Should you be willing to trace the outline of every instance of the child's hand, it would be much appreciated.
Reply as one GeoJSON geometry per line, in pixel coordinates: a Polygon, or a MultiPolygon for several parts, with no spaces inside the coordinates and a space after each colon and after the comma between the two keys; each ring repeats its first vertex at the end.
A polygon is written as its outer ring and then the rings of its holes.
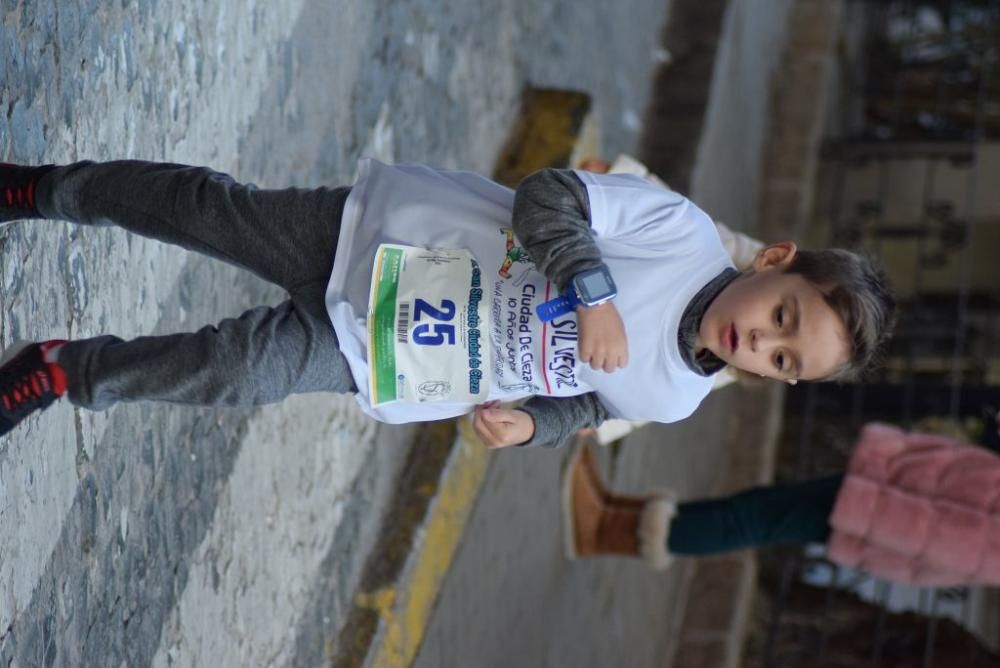
{"type": "Polygon", "coordinates": [[[522,444],[531,439],[534,434],[534,423],[532,417],[526,412],[515,409],[506,409],[498,407],[499,403],[494,401],[476,406],[473,422],[474,429],[481,440],[491,449],[495,449],[522,444]]]}
{"type": "Polygon", "coordinates": [[[595,307],[577,307],[577,318],[579,326],[579,358],[581,362],[588,363],[595,370],[603,370],[610,373],[617,369],[626,367],[628,363],[627,339],[623,322],[613,302],[606,302],[595,307]]]}
{"type": "Polygon", "coordinates": [[[578,168],[582,170],[598,173],[608,173],[611,168],[611,164],[601,158],[590,157],[579,162],[578,168]]]}

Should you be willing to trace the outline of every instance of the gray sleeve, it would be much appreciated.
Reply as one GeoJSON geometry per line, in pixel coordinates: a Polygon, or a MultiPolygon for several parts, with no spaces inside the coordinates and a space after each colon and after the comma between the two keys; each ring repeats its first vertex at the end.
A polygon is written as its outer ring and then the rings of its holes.
{"type": "Polygon", "coordinates": [[[559,398],[555,397],[535,396],[518,408],[528,413],[534,420],[535,430],[532,438],[519,447],[541,447],[556,448],[564,444],[578,429],[596,427],[603,423],[609,416],[607,409],[601,403],[593,391],[582,395],[559,398]]]}
{"type": "Polygon", "coordinates": [[[516,189],[512,219],[512,227],[515,235],[541,273],[563,290],[574,275],[580,272],[601,267],[603,263],[590,229],[591,225],[589,198],[585,185],[572,170],[544,169],[527,176],[516,189]]]}

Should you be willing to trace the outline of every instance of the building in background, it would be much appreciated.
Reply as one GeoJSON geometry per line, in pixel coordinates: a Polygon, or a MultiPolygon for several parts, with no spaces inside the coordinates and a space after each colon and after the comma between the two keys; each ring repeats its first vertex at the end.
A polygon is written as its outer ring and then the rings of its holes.
{"type": "MultiPolygon", "coordinates": [[[[786,396],[786,427],[778,453],[777,478],[805,477],[843,469],[861,423],[875,419],[930,431],[944,431],[998,450],[996,414],[1000,406],[1000,127],[1000,10],[994,2],[847,2],[848,24],[838,46],[838,73],[831,85],[811,208],[799,235],[808,246],[842,246],[865,250],[881,258],[896,287],[900,303],[899,324],[883,364],[868,384],[806,385],[791,389],[786,396]]],[[[761,597],[768,612],[746,644],[745,666],[858,665],[997,665],[1000,640],[1000,599],[990,590],[903,588],[837,568],[816,551],[771,550],[761,558],[761,597]]]]}

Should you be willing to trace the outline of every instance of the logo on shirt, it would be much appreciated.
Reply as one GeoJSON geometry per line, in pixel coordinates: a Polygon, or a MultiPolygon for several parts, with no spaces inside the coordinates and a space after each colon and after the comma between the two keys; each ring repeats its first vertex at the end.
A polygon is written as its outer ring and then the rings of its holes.
{"type": "Polygon", "coordinates": [[[505,256],[493,284],[491,334],[494,356],[494,381],[504,393],[530,394],[541,393],[552,396],[574,394],[579,391],[576,369],[577,321],[571,313],[552,322],[541,322],[536,315],[537,304],[548,299],[554,287],[535,268],[527,251],[519,246],[511,228],[499,228],[505,242],[505,256]]]}
{"type": "Polygon", "coordinates": [[[508,279],[512,278],[511,269],[515,263],[532,263],[527,251],[523,248],[517,245],[512,228],[501,228],[499,232],[505,236],[506,255],[498,272],[501,278],[508,279]]]}

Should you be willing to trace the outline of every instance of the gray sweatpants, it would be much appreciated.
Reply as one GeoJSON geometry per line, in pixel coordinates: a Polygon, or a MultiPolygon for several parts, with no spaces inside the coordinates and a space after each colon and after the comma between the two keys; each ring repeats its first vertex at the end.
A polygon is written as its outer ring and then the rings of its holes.
{"type": "Polygon", "coordinates": [[[260,307],[195,332],[124,340],[110,335],[69,342],[60,351],[58,360],[68,376],[68,398],[75,404],[100,411],[119,401],[153,400],[195,405],[256,405],[278,401],[291,394],[315,391],[350,392],[357,390],[325,309],[324,298],[339,234],[341,215],[350,188],[261,190],[205,168],[134,161],[102,163],[83,162],[55,169],[39,181],[37,203],[44,216],[89,225],[116,225],[136,234],[171,243],[243,267],[289,291],[291,299],[275,307],[260,307]]]}

